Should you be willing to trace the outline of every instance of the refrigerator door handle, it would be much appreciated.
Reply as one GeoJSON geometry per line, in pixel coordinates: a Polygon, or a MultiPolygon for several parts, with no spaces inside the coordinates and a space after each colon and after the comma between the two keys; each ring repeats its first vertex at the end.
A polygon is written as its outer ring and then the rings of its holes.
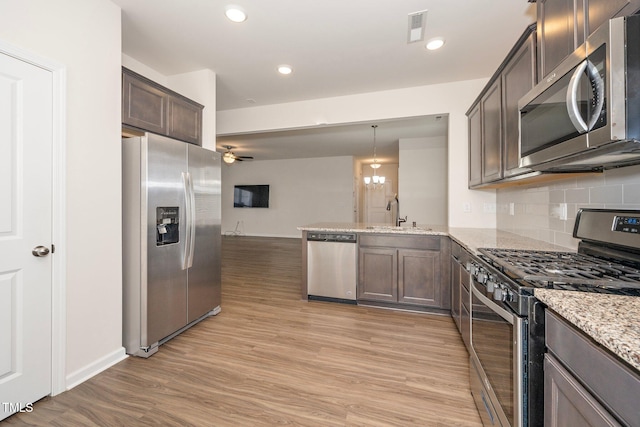
{"type": "Polygon", "coordinates": [[[187,236],[187,244],[185,248],[186,254],[186,268],[192,268],[194,255],[196,220],[195,203],[195,194],[191,175],[188,171],[186,174],[186,210],[187,226],[186,230],[187,236]]]}
{"type": "Polygon", "coordinates": [[[191,200],[190,178],[189,173],[181,172],[185,202],[185,212],[183,220],[185,221],[185,237],[184,252],[182,258],[182,269],[185,270],[190,267],[190,258],[192,241],[191,238],[191,227],[192,229],[191,220],[192,217],[191,212],[191,200]]]}

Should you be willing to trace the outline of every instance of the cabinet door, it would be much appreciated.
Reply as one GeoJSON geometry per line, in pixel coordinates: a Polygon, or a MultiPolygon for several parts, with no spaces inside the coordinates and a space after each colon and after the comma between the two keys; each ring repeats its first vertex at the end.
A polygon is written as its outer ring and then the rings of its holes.
{"type": "Polygon", "coordinates": [[[443,306],[443,301],[441,295],[441,278],[440,271],[441,259],[439,251],[400,249],[398,253],[398,302],[424,306],[438,307],[439,308],[443,306]]]}
{"type": "Polygon", "coordinates": [[[502,106],[501,83],[501,79],[496,79],[481,100],[482,120],[482,182],[485,183],[491,182],[502,178],[502,106]]]}
{"type": "Polygon", "coordinates": [[[479,102],[471,111],[468,116],[469,138],[469,188],[471,188],[482,183],[482,124],[480,106],[479,102]]]}
{"type": "Polygon", "coordinates": [[[122,119],[122,123],[129,125],[155,133],[165,135],[167,134],[167,125],[166,121],[169,95],[161,89],[123,71],[122,119]]]}
{"type": "Polygon", "coordinates": [[[537,0],[537,9],[538,65],[538,74],[540,79],[545,77],[584,41],[584,19],[579,17],[584,15],[584,9],[582,5],[582,0],[537,0]],[[575,8],[574,2],[578,5],[575,8]]]}
{"type": "Polygon", "coordinates": [[[503,124],[504,128],[503,137],[503,145],[504,177],[514,176],[528,171],[528,169],[519,167],[520,156],[519,151],[519,114],[518,103],[521,97],[534,87],[536,82],[535,59],[535,44],[536,40],[535,33],[532,33],[506,66],[502,74],[502,94],[503,124]]]}
{"type": "Polygon", "coordinates": [[[555,358],[547,354],[544,361],[544,425],[551,427],[578,426],[621,426],[596,399],[567,371],[561,365],[555,358]]]}
{"type": "Polygon", "coordinates": [[[587,13],[588,33],[592,33],[605,22],[609,19],[618,16],[623,16],[635,13],[640,7],[640,0],[589,0],[588,3],[587,13]]]}
{"type": "Polygon", "coordinates": [[[360,247],[359,254],[358,299],[363,299],[392,302],[397,302],[398,298],[397,281],[397,250],[394,248],[366,248],[360,247]]]}
{"type": "Polygon", "coordinates": [[[460,317],[461,306],[460,277],[460,269],[461,267],[458,260],[453,256],[451,258],[451,314],[457,327],[459,332],[461,332],[460,317]]]}
{"type": "Polygon", "coordinates": [[[168,106],[168,135],[175,138],[198,145],[202,145],[201,139],[202,117],[202,107],[196,104],[174,96],[170,96],[168,106]]]}

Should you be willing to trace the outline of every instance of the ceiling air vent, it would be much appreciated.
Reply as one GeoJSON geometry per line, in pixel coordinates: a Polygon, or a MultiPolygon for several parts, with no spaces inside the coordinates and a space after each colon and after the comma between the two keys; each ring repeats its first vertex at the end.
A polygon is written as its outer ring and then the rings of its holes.
{"type": "Polygon", "coordinates": [[[412,43],[424,40],[424,37],[426,26],[427,9],[422,11],[415,12],[408,15],[408,24],[407,43],[412,43]]]}

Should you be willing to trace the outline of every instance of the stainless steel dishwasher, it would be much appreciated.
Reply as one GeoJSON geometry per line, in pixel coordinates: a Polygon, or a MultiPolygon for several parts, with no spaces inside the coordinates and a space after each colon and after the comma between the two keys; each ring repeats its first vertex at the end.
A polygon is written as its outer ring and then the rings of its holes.
{"type": "Polygon", "coordinates": [[[357,262],[357,235],[353,233],[309,232],[307,236],[307,256],[308,262],[307,271],[308,299],[313,300],[323,300],[356,304],[357,262]]]}

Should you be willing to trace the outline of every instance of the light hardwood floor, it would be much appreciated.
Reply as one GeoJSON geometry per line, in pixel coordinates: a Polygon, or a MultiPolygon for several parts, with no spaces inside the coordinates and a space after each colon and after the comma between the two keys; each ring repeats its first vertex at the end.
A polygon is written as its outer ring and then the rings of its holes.
{"type": "Polygon", "coordinates": [[[164,345],[149,360],[131,357],[65,393],[36,402],[32,413],[14,415],[1,424],[7,425],[70,426],[274,426],[482,426],[469,390],[467,354],[452,320],[448,317],[322,302],[300,301],[301,243],[299,239],[224,237],[223,242],[223,294],[222,311],[218,316],[205,320],[164,345]]]}

